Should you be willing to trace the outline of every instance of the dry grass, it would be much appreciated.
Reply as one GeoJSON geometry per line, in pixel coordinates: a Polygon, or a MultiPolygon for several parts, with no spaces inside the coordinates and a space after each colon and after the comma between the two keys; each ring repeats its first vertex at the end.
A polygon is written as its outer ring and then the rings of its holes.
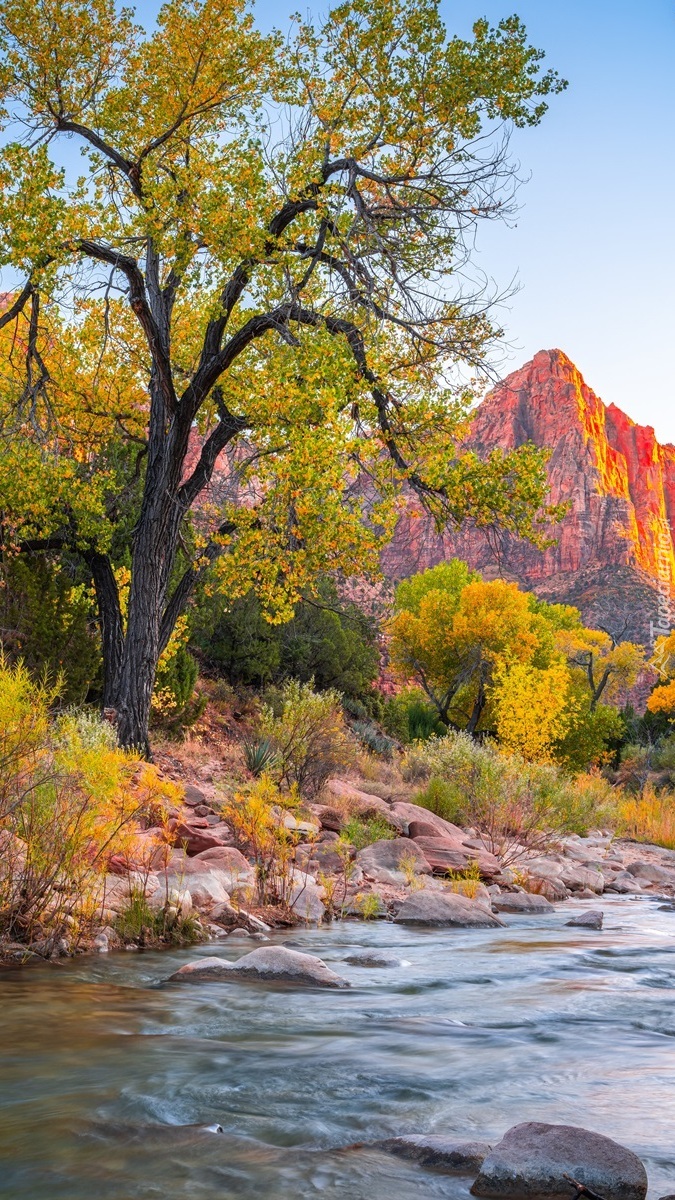
{"type": "Polygon", "coordinates": [[[633,797],[625,796],[619,805],[621,833],[638,841],[653,843],[671,849],[675,849],[675,794],[668,792],[657,792],[649,783],[643,790],[641,795],[633,797]]]}

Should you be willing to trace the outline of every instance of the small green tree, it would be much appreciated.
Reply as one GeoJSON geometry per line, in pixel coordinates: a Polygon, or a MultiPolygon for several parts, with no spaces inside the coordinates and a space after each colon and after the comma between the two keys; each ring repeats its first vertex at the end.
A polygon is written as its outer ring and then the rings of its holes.
{"type": "Polygon", "coordinates": [[[94,600],[88,581],[76,564],[73,572],[44,554],[32,557],[8,556],[0,567],[0,641],[8,661],[22,661],[33,677],[45,675],[52,681],[61,680],[60,697],[65,704],[83,703],[90,689],[100,687],[101,671],[101,653],[95,623],[94,600]]]}

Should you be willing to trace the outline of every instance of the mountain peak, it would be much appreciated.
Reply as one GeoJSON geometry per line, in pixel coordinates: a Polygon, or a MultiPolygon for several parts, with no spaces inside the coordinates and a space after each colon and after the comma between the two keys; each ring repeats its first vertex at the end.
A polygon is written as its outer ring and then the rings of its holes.
{"type": "Polygon", "coordinates": [[[480,455],[494,449],[511,450],[528,442],[551,451],[548,469],[550,502],[569,505],[562,522],[548,531],[557,543],[543,552],[519,540],[507,536],[499,562],[479,530],[469,528],[437,536],[419,515],[407,529],[403,522],[386,557],[387,568],[398,577],[457,554],[486,575],[507,574],[525,587],[580,604],[587,620],[598,620],[597,607],[612,592],[606,621],[625,625],[637,640],[650,641],[650,624],[658,620],[658,605],[675,591],[675,555],[671,526],[675,526],[675,447],[658,443],[653,428],[638,425],[614,404],[607,405],[593,392],[572,360],[560,348],[542,350],[496,385],[475,412],[468,442],[480,455]],[[611,580],[640,579],[633,589],[623,586],[624,604],[611,580]],[[586,600],[578,596],[581,579],[588,594],[586,600]]]}

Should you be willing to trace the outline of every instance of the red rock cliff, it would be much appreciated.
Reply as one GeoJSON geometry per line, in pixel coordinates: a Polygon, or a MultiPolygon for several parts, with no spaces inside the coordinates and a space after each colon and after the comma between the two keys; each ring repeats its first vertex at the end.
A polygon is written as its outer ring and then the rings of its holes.
{"type": "Polygon", "coordinates": [[[577,603],[590,622],[626,625],[626,634],[648,642],[649,623],[655,621],[660,593],[672,593],[675,580],[675,557],[671,521],[675,523],[675,446],[658,444],[652,428],[638,425],[613,405],[606,406],[590,389],[573,363],[559,350],[543,351],[497,386],[477,409],[470,440],[479,452],[498,447],[508,450],[529,441],[552,450],[548,468],[551,502],[569,501],[569,512],[552,531],[558,542],[543,553],[517,539],[509,539],[499,564],[478,530],[439,535],[411,501],[410,513],[402,519],[384,558],[386,572],[395,579],[457,554],[487,575],[502,573],[541,594],[577,603]]]}

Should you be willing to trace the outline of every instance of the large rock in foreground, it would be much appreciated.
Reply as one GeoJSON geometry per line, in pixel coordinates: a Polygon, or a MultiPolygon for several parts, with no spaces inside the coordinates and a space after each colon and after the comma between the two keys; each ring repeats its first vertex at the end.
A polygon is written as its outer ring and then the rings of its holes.
{"type": "Polygon", "coordinates": [[[170,981],[193,982],[220,980],[228,982],[240,979],[289,982],[300,986],[330,988],[346,988],[350,986],[349,982],[332,971],[320,958],[278,946],[270,946],[257,949],[245,955],[233,963],[220,958],[210,957],[199,959],[185,965],[170,977],[170,981]]]}
{"type": "Polygon", "coordinates": [[[396,923],[432,926],[465,927],[485,927],[489,928],[502,926],[504,922],[484,907],[459,894],[423,890],[412,894],[403,901],[395,918],[396,923]]]}
{"type": "Polygon", "coordinates": [[[569,1200],[574,1190],[566,1175],[608,1200],[644,1200],[647,1190],[647,1176],[643,1164],[634,1153],[608,1138],[578,1127],[530,1122],[513,1127],[487,1157],[471,1190],[474,1195],[484,1197],[497,1197],[503,1200],[569,1200]]]}

